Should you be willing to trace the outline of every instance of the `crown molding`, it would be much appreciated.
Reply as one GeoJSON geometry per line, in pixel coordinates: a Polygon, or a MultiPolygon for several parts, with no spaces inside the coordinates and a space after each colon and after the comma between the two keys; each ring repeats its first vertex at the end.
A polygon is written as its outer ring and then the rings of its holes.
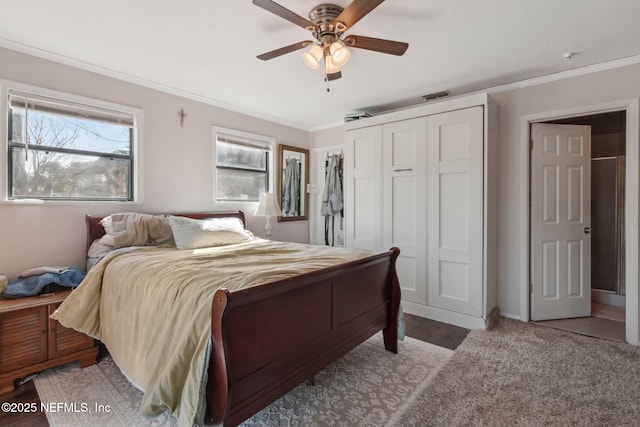
{"type": "Polygon", "coordinates": [[[538,85],[590,74],[636,64],[640,63],[640,55],[636,55],[620,59],[589,65],[573,69],[537,77],[497,86],[492,87],[482,91],[490,94],[525,88],[538,85]]]}
{"type": "Polygon", "coordinates": [[[78,60],[43,49],[38,48],[3,38],[0,38],[0,47],[72,67],[141,86],[209,105],[286,126],[309,132],[311,128],[302,125],[271,116],[260,113],[234,105],[228,104],[215,99],[172,87],[147,79],[131,75],[105,67],[78,60]]]}

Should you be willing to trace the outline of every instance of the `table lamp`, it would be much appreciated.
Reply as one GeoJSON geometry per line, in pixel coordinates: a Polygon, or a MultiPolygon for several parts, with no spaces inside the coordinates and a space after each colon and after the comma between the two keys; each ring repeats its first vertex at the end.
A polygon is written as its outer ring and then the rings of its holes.
{"type": "Polygon", "coordinates": [[[274,193],[262,193],[260,196],[259,203],[254,215],[257,216],[262,216],[266,217],[266,221],[264,229],[266,238],[270,239],[272,231],[271,217],[276,216],[281,216],[282,212],[275,197],[274,193]]]}

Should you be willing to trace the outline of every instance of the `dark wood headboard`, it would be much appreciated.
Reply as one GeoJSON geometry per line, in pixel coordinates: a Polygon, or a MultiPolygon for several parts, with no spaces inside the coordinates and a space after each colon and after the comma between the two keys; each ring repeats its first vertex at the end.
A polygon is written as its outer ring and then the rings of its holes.
{"type": "MultiPolygon", "coordinates": [[[[93,241],[105,235],[105,231],[100,221],[105,217],[96,217],[86,214],[87,240],[86,250],[87,253],[93,241]]],[[[235,212],[224,212],[202,213],[188,213],[164,214],[165,215],[170,215],[181,216],[196,219],[221,218],[230,217],[236,217],[240,219],[245,227],[246,228],[245,216],[243,211],[237,211],[235,212]]]]}

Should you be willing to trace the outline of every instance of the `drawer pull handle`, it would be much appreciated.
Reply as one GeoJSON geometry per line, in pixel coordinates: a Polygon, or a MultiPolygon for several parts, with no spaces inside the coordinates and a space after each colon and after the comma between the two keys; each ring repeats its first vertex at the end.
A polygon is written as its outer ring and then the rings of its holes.
{"type": "Polygon", "coordinates": [[[413,171],[413,168],[406,168],[404,169],[397,169],[393,171],[395,172],[411,171],[413,171]]]}

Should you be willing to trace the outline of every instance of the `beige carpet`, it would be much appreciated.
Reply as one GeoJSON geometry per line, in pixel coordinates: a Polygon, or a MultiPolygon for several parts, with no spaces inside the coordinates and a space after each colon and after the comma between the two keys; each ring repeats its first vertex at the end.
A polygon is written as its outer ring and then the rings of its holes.
{"type": "MultiPolygon", "coordinates": [[[[242,426],[380,426],[393,425],[412,401],[418,396],[454,352],[450,350],[409,338],[399,342],[399,353],[395,355],[384,350],[381,334],[377,334],[315,376],[315,386],[301,385],[245,422],[242,426]]],[[[34,380],[41,402],[66,402],[69,410],[46,413],[52,427],[96,426],[173,426],[177,423],[173,417],[166,415],[151,419],[140,417],[138,410],[142,394],[125,379],[110,357],[105,357],[96,365],[81,370],[76,363],[45,371],[34,380]],[[100,412],[96,408],[110,408],[100,412]]]]}
{"type": "Polygon", "coordinates": [[[412,404],[396,425],[403,426],[632,426],[640,426],[640,348],[623,343],[584,336],[508,319],[500,319],[496,328],[489,331],[472,331],[458,348],[445,367],[441,369],[422,394],[412,404]]]}

